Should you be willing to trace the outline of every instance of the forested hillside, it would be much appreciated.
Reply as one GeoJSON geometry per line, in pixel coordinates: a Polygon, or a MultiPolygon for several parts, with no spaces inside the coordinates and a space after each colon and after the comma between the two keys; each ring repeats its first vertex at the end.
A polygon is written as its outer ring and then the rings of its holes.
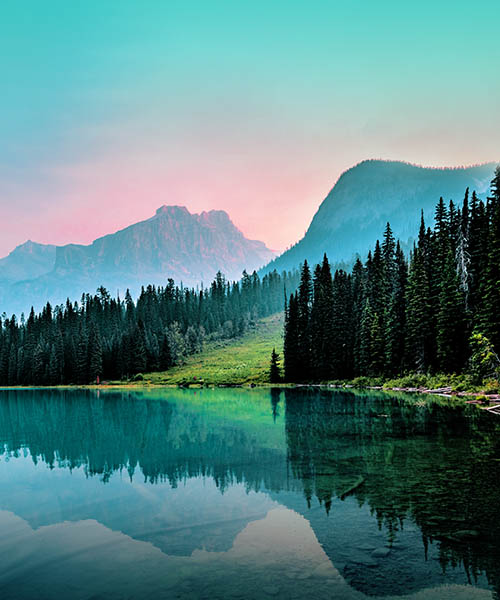
{"type": "Polygon", "coordinates": [[[442,196],[447,204],[450,199],[461,199],[467,186],[476,189],[478,196],[485,199],[495,168],[494,163],[462,168],[429,168],[398,161],[366,160],[344,172],[321,204],[303,238],[288,250],[269,264],[262,272],[275,269],[279,271],[295,268],[306,259],[311,265],[321,261],[325,252],[333,264],[348,263],[350,271],[357,255],[364,257],[385,226],[386,222],[390,221],[392,229],[405,251],[409,251],[418,231],[420,211],[423,210],[425,219],[430,222],[436,201],[442,196]]]}
{"type": "Polygon", "coordinates": [[[359,375],[392,376],[406,372],[462,372],[468,365],[475,369],[478,377],[490,375],[497,368],[500,349],[500,166],[491,183],[491,195],[485,203],[467,190],[460,208],[452,201],[448,204],[441,198],[436,207],[434,228],[426,227],[423,214],[417,238],[408,260],[387,222],[382,242],[377,241],[364,264],[358,258],[350,274],[340,269],[332,275],[327,257],[311,271],[306,260],[302,265],[300,288],[288,298],[285,317],[285,380],[290,381],[319,381],[348,378],[359,375]],[[475,365],[469,364],[471,353],[475,358],[475,365]]]}
{"type": "Polygon", "coordinates": [[[105,288],[100,288],[96,295],[84,295],[80,303],[68,301],[53,308],[48,303],[39,315],[32,310],[27,320],[14,317],[1,319],[0,334],[0,385],[54,385],[66,383],[85,384],[111,378],[115,379],[128,378],[144,371],[166,370],[182,361],[184,356],[202,351],[204,340],[240,337],[257,319],[282,310],[284,289],[295,289],[298,282],[298,273],[271,273],[260,279],[255,272],[249,276],[245,271],[240,282],[228,283],[220,272],[209,288],[201,291],[177,287],[171,279],[166,287],[149,286],[144,289],[135,303],[128,291],[124,300],[112,297],[105,288]]]}

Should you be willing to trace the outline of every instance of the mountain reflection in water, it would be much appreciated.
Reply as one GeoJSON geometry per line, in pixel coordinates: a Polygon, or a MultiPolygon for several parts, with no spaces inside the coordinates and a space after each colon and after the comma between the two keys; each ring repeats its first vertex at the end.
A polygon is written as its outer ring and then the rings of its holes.
{"type": "Polygon", "coordinates": [[[374,392],[299,390],[199,390],[155,389],[146,391],[10,390],[0,391],[0,441],[5,449],[0,458],[0,555],[0,595],[4,598],[321,598],[407,597],[412,598],[490,598],[500,590],[500,527],[495,513],[500,497],[500,420],[446,399],[397,396],[374,392]]]}

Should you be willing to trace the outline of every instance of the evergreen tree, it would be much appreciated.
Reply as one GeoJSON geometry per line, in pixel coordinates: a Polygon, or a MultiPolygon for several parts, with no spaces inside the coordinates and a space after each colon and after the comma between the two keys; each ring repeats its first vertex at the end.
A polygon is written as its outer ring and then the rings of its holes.
{"type": "Polygon", "coordinates": [[[77,382],[81,384],[89,383],[88,354],[88,348],[87,335],[85,329],[81,328],[79,335],[79,339],[77,349],[77,359],[76,370],[77,382]]]}
{"type": "Polygon", "coordinates": [[[160,354],[160,358],[159,367],[161,371],[167,371],[171,367],[173,363],[172,356],[168,339],[168,335],[164,335],[163,337],[160,354]]]}
{"type": "Polygon", "coordinates": [[[375,312],[371,321],[370,336],[370,350],[368,374],[375,376],[381,375],[383,372],[385,360],[384,351],[384,340],[383,331],[378,314],[375,312]]]}
{"type": "Polygon", "coordinates": [[[469,308],[473,316],[472,319],[474,325],[478,325],[481,319],[482,303],[482,275],[486,269],[488,251],[487,247],[488,237],[488,225],[484,203],[477,198],[475,191],[473,191],[471,200],[469,234],[469,253],[470,257],[469,280],[469,289],[468,300],[469,308]]]}
{"type": "Polygon", "coordinates": [[[424,373],[430,365],[429,354],[430,339],[432,335],[431,316],[430,317],[431,303],[426,268],[423,254],[419,247],[414,249],[410,262],[406,299],[406,320],[407,326],[405,344],[405,362],[409,369],[424,373]]]}
{"type": "Polygon", "coordinates": [[[298,304],[297,293],[290,295],[288,306],[285,309],[284,355],[285,363],[285,381],[290,382],[298,381],[301,374],[300,367],[301,357],[299,329],[298,312],[298,304]]]}
{"type": "Polygon", "coordinates": [[[353,334],[353,303],[351,277],[344,270],[340,269],[335,272],[333,283],[333,296],[332,303],[333,309],[330,318],[332,322],[325,333],[328,337],[326,341],[329,345],[329,352],[331,367],[331,377],[336,378],[347,378],[353,375],[354,371],[353,362],[354,337],[353,334]]]}
{"type": "Polygon", "coordinates": [[[491,223],[489,227],[488,244],[488,250],[486,258],[486,263],[482,280],[481,290],[482,294],[481,313],[480,322],[481,320],[483,329],[495,348],[500,349],[500,167],[497,167],[495,175],[491,185],[492,195],[490,199],[490,205],[491,223]]]}
{"type": "Polygon", "coordinates": [[[244,281],[229,283],[220,272],[209,289],[195,290],[177,286],[170,279],[165,287],[144,286],[136,302],[128,290],[123,301],[118,297],[114,299],[102,285],[94,295],[83,294],[80,303],[68,301],[63,305],[53,307],[48,303],[38,315],[32,309],[26,321],[23,316],[18,324],[15,318],[0,318],[0,385],[19,383],[43,385],[53,383],[87,383],[95,381],[97,377],[116,378],[127,377],[139,371],[154,370],[177,363],[187,354],[201,351],[205,335],[214,340],[242,335],[254,320],[279,311],[281,295],[285,284],[291,292],[297,288],[300,276],[297,272],[279,274],[274,270],[260,279],[257,273],[244,277],[244,281]]]}
{"type": "Polygon", "coordinates": [[[322,265],[317,265],[315,269],[313,302],[311,312],[311,356],[312,360],[311,371],[311,376],[314,380],[321,381],[328,380],[332,375],[332,362],[336,345],[340,342],[336,337],[334,312],[335,308],[334,290],[329,261],[325,253],[322,265]]]}
{"type": "Polygon", "coordinates": [[[406,329],[406,292],[408,273],[408,268],[404,254],[398,240],[396,248],[394,262],[395,263],[392,290],[387,310],[385,326],[386,326],[385,333],[386,340],[385,345],[385,364],[384,373],[387,375],[394,375],[402,372],[406,329]]]}
{"type": "Polygon", "coordinates": [[[297,302],[297,319],[299,340],[300,356],[300,360],[297,365],[298,369],[297,375],[298,381],[306,381],[310,379],[312,374],[311,349],[312,349],[311,322],[312,292],[312,284],[309,266],[306,259],[302,265],[300,282],[298,291],[297,302]]]}
{"type": "Polygon", "coordinates": [[[365,375],[370,372],[371,362],[372,340],[373,325],[375,316],[372,310],[369,298],[366,298],[363,309],[359,328],[360,330],[359,361],[358,368],[360,374],[365,375]]]}
{"type": "Polygon", "coordinates": [[[439,309],[437,317],[437,350],[439,370],[449,373],[458,372],[462,369],[464,363],[465,329],[465,309],[463,297],[460,291],[456,267],[451,247],[442,270],[442,280],[439,301],[439,309]]]}
{"type": "Polygon", "coordinates": [[[135,328],[133,336],[133,349],[131,367],[131,373],[134,374],[143,373],[146,369],[147,364],[146,345],[144,325],[141,321],[135,328]]]}
{"type": "Polygon", "coordinates": [[[49,364],[49,381],[50,385],[57,385],[61,383],[61,371],[57,356],[56,349],[54,345],[52,345],[50,353],[49,364]]]}
{"type": "Polygon", "coordinates": [[[361,373],[361,337],[360,326],[365,300],[365,270],[359,257],[354,264],[352,275],[352,314],[353,332],[351,333],[352,341],[352,349],[353,361],[352,366],[353,374],[358,375],[361,373]]]}
{"type": "Polygon", "coordinates": [[[89,342],[89,378],[92,383],[102,376],[103,366],[103,362],[101,338],[98,330],[94,327],[91,332],[89,342]]]}
{"type": "Polygon", "coordinates": [[[281,380],[281,371],[279,361],[280,358],[276,351],[274,347],[271,356],[269,376],[270,383],[279,383],[281,380]]]}

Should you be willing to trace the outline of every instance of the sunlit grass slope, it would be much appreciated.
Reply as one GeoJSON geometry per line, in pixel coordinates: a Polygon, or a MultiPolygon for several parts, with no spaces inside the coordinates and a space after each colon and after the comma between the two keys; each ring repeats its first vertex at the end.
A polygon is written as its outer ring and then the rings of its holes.
{"type": "Polygon", "coordinates": [[[274,346],[282,359],[283,335],[283,314],[268,317],[259,321],[254,329],[237,340],[207,343],[202,353],[188,357],[183,365],[177,366],[166,372],[149,373],[144,376],[144,380],[156,384],[192,384],[199,383],[219,385],[224,384],[267,383],[271,353],[274,346]]]}

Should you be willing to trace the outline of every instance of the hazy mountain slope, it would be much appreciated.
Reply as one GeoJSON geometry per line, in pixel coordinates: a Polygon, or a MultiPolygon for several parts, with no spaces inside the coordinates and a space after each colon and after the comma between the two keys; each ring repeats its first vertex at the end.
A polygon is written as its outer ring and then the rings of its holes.
{"type": "Polygon", "coordinates": [[[462,202],[466,188],[475,189],[483,198],[493,176],[495,163],[465,168],[447,169],[425,168],[401,162],[370,160],[361,163],[343,173],[316,213],[303,239],[267,266],[265,271],[276,267],[279,271],[295,267],[306,258],[311,262],[318,262],[326,251],[332,262],[349,261],[356,252],[364,256],[376,239],[381,237],[387,221],[391,223],[394,233],[405,243],[418,231],[421,208],[428,222],[432,219],[435,205],[442,195],[446,201],[453,199],[457,204],[462,202]]]}
{"type": "Polygon", "coordinates": [[[39,244],[30,240],[18,246],[7,256],[0,259],[0,285],[3,285],[27,279],[33,279],[51,271],[54,267],[56,254],[56,247],[52,245],[39,244]]]}
{"type": "Polygon", "coordinates": [[[102,284],[114,294],[119,290],[123,297],[127,287],[136,295],[143,284],[165,285],[169,277],[188,286],[210,283],[219,269],[230,279],[239,279],[244,268],[250,271],[267,263],[274,255],[262,242],[249,240],[238,230],[224,211],[213,211],[191,214],[185,207],[173,206],[161,206],[152,218],[135,224],[117,232],[97,239],[89,246],[72,244],[55,248],[55,263],[51,271],[35,278],[5,286],[0,293],[0,311],[14,312],[27,311],[32,304],[38,308],[48,300],[54,303],[64,302],[67,297],[78,300],[83,292],[93,292],[102,284]]]}

